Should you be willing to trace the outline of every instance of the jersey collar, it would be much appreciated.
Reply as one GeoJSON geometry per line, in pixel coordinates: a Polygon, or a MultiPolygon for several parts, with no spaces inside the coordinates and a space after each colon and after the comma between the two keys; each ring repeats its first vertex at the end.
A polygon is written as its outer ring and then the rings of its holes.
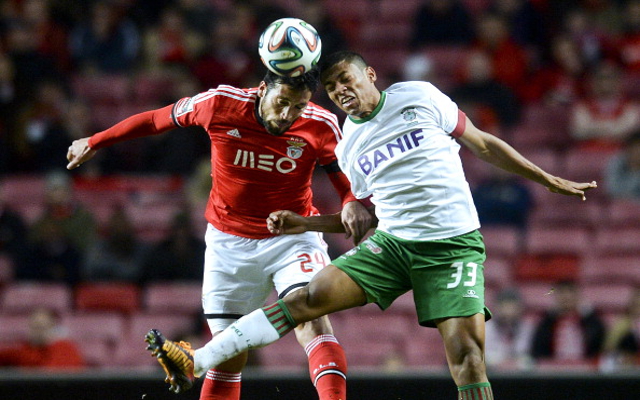
{"type": "Polygon", "coordinates": [[[362,118],[355,119],[350,116],[348,116],[349,120],[354,123],[357,124],[361,124],[369,121],[375,117],[380,111],[384,104],[386,100],[386,93],[385,91],[381,91],[381,96],[379,102],[371,114],[366,117],[362,118]]]}

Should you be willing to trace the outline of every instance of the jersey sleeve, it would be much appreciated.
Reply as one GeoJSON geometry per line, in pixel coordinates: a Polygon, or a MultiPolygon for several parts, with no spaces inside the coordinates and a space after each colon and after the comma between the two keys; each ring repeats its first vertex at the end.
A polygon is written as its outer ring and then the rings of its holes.
{"type": "Polygon", "coordinates": [[[448,134],[456,138],[460,137],[464,131],[466,123],[466,116],[450,98],[434,86],[429,84],[428,88],[431,105],[430,109],[432,110],[435,119],[440,127],[448,134]]]}
{"type": "Polygon", "coordinates": [[[90,137],[88,143],[89,147],[95,150],[115,144],[126,140],[163,133],[175,127],[170,117],[172,105],[170,105],[159,109],[152,110],[133,115],[105,130],[97,133],[90,137]]]}
{"type": "Polygon", "coordinates": [[[171,114],[171,118],[176,125],[180,127],[195,126],[207,126],[213,117],[213,111],[216,107],[217,95],[220,88],[216,88],[198,94],[192,97],[186,97],[179,100],[174,104],[171,114]]]}

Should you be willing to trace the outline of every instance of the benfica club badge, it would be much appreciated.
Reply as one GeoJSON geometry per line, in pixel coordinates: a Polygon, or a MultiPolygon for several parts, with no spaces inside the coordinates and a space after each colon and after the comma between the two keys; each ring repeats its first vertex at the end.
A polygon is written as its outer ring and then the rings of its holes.
{"type": "Polygon", "coordinates": [[[287,143],[291,146],[287,148],[287,156],[292,159],[297,159],[301,157],[303,152],[303,147],[307,145],[302,139],[294,138],[289,139],[291,140],[287,140],[287,143]]]}

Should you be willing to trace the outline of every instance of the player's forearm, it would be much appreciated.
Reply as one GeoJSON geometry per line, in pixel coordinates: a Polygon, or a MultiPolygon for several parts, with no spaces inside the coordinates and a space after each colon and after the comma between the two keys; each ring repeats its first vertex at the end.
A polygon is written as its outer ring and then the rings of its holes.
{"type": "Polygon", "coordinates": [[[342,223],[341,213],[334,214],[322,215],[306,217],[306,227],[307,231],[315,231],[329,233],[345,233],[345,229],[342,223]]]}
{"type": "Polygon", "coordinates": [[[545,186],[549,186],[554,177],[537,166],[527,159],[511,146],[507,143],[498,138],[494,137],[487,143],[487,150],[486,154],[479,157],[490,163],[509,172],[517,174],[545,186]]]}
{"type": "Polygon", "coordinates": [[[171,117],[172,105],[161,108],[133,115],[105,130],[94,134],[89,140],[88,145],[94,150],[110,146],[116,143],[136,138],[158,134],[162,133],[175,127],[171,117]]]}

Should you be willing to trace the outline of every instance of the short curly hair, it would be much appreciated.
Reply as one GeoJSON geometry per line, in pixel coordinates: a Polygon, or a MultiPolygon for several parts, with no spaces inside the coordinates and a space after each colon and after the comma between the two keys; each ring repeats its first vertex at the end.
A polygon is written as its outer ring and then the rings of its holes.
{"type": "Polygon", "coordinates": [[[289,86],[296,90],[309,90],[314,94],[319,85],[319,71],[317,68],[313,68],[308,72],[300,76],[294,77],[290,77],[278,75],[269,70],[263,79],[269,89],[270,89],[280,84],[284,84],[289,86]]]}

